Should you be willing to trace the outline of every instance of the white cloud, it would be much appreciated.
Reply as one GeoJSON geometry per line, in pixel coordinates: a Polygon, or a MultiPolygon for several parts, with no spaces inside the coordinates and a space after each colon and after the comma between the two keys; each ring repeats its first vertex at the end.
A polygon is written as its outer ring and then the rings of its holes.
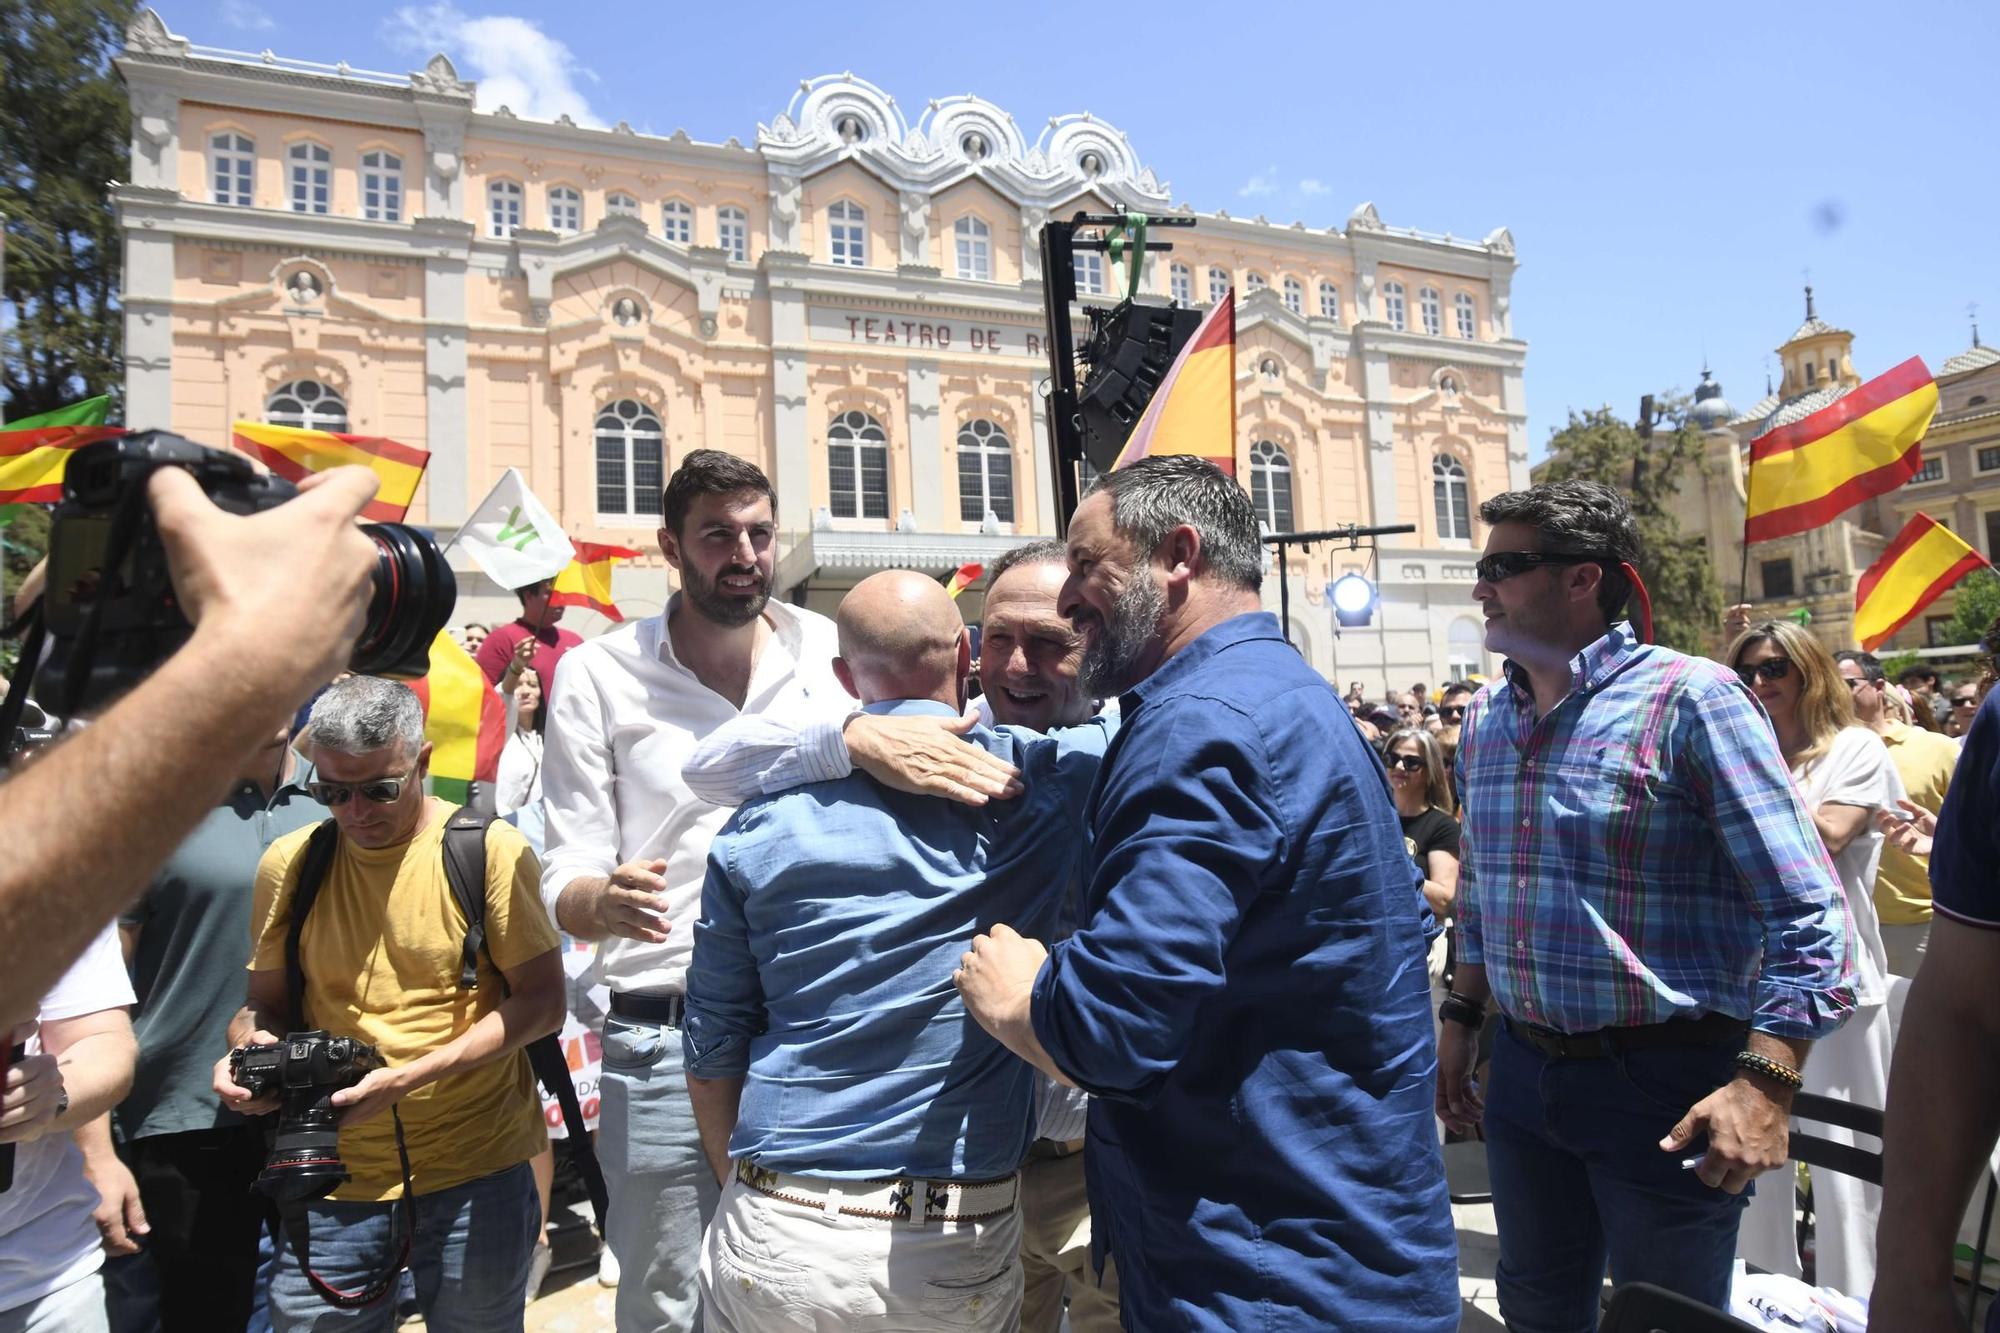
{"type": "Polygon", "coordinates": [[[1238,197],[1245,198],[1263,197],[1275,194],[1278,188],[1276,167],[1272,166],[1253,175],[1237,192],[1238,197]]]}
{"type": "Polygon", "coordinates": [[[1309,197],[1323,196],[1330,193],[1330,187],[1317,178],[1305,178],[1298,183],[1298,190],[1300,194],[1309,197]]]}
{"type": "Polygon", "coordinates": [[[534,20],[508,15],[469,16],[447,0],[429,4],[404,6],[385,24],[387,40],[419,59],[441,50],[453,59],[462,75],[477,82],[477,109],[490,112],[503,105],[524,118],[549,121],[567,113],[579,124],[601,127],[606,123],[593,111],[579,81],[596,83],[597,76],[579,63],[566,44],[545,34],[534,20]]]}
{"type": "Polygon", "coordinates": [[[278,24],[252,0],[223,0],[219,12],[224,23],[233,28],[250,32],[274,31],[278,24]]]}

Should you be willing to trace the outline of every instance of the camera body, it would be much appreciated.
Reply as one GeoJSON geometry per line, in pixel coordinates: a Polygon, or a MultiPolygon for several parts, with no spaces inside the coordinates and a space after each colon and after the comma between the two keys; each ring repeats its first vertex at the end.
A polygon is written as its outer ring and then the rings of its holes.
{"type": "MultiPolygon", "coordinates": [[[[274,508],[299,494],[292,482],[260,471],[242,454],[202,446],[168,431],[145,431],[95,443],[76,451],[65,468],[63,497],[52,517],[43,616],[50,644],[37,699],[62,717],[92,708],[134,684],[186,642],[193,629],[180,605],[145,489],[152,472],[166,466],[186,469],[221,510],[246,516],[274,508]]],[[[367,623],[349,664],[355,673],[414,679],[426,673],[431,642],[449,618],[456,598],[455,579],[436,543],[426,532],[399,524],[368,524],[363,527],[378,553],[367,623]]]]}
{"type": "Polygon", "coordinates": [[[385,1064],[376,1048],[353,1038],[333,1037],[322,1029],[288,1034],[282,1042],[234,1048],[230,1055],[231,1079],[256,1097],[275,1092],[282,1098],[273,1149],[257,1181],[258,1188],[278,1202],[299,1202],[323,1197],[349,1178],[337,1146],[338,1111],[329,1103],[332,1094],[353,1085],[385,1064]]]}

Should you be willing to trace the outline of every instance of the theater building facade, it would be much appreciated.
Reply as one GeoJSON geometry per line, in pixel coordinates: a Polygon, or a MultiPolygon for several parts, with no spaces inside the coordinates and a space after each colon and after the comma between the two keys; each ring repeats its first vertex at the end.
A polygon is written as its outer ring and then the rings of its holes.
{"type": "MultiPolygon", "coordinates": [[[[125,239],[126,420],[221,444],[244,417],[390,437],[432,454],[412,520],[450,533],[506,467],[516,468],[577,538],[642,548],[615,586],[628,613],[656,611],[670,584],[654,542],[660,481],[692,449],[719,447],[760,463],[781,497],[778,594],[825,611],[861,576],[891,566],[942,572],[1055,528],[1040,389],[1047,376],[1037,231],[1048,218],[1118,208],[1183,212],[1199,222],[1149,265],[1146,288],[1196,306],[1239,293],[1237,472],[1273,532],[1408,522],[1375,553],[1318,546],[1288,558],[1292,638],[1323,673],[1378,689],[1490,669],[1470,594],[1480,498],[1527,482],[1524,346],[1511,332],[1512,237],[1502,228],[1479,242],[1388,225],[1365,203],[1337,228],[1197,212],[1178,201],[1117,128],[1089,115],[1057,116],[1036,134],[976,96],[940,98],[914,117],[882,90],[847,73],[807,80],[743,143],[530,120],[481,103],[444,54],[416,74],[392,75],[196,46],[143,9],[117,62],[132,102],[132,180],[113,189],[125,239]],[[1334,633],[1327,584],[1350,568],[1378,580],[1382,601],[1370,625],[1334,633]]],[[[1116,301],[1123,279],[1096,255],[1077,261],[1086,301],[1116,301]]],[[[507,595],[464,568],[468,619],[502,614],[507,595]]]]}

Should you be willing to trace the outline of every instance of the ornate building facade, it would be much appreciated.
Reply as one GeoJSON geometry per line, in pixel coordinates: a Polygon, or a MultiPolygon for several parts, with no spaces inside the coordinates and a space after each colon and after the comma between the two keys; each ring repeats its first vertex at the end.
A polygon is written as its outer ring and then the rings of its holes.
{"type": "MultiPolygon", "coordinates": [[[[661,480],[689,450],[716,446],[759,462],[778,486],[783,534],[777,592],[823,610],[866,573],[893,566],[942,571],[1055,529],[1039,384],[1047,377],[1037,230],[1048,217],[1125,207],[1188,213],[1115,127],[1085,114],[1057,117],[1032,139],[1006,111],[970,95],[933,101],[913,120],[882,90],[849,74],[807,80],[747,145],[526,120],[501,107],[483,112],[445,55],[403,77],[198,47],[141,10],[117,64],[132,100],[132,180],[114,190],[126,244],[127,421],[221,444],[239,417],[384,435],[432,452],[412,521],[450,530],[508,466],[519,469],[575,536],[649,551],[619,573],[616,594],[636,610],[655,610],[667,584],[653,540],[661,480]]],[[[1504,228],[1477,242],[1390,226],[1363,204],[1340,229],[1205,214],[1149,267],[1148,289],[1199,306],[1235,287],[1239,306],[1237,471],[1273,531],[1409,522],[1417,532],[1369,554],[1318,547],[1289,560],[1293,639],[1322,672],[1377,687],[1486,669],[1470,592],[1480,498],[1526,482],[1525,346],[1511,335],[1514,244],[1504,228]],[[1378,579],[1382,601],[1373,625],[1335,636],[1325,586],[1351,567],[1378,579]]],[[[1079,290],[1108,304],[1118,277],[1096,256],[1078,257],[1079,290]]],[[[505,614],[506,596],[467,572],[470,613],[505,614]]]]}

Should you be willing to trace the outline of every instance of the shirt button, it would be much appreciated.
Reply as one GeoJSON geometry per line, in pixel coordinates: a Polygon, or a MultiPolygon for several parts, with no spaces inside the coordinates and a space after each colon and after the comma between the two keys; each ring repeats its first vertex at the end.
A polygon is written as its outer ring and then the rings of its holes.
{"type": "Polygon", "coordinates": [[[1516,882],[1518,888],[1526,888],[1528,884],[1527,878],[1518,878],[1516,882]]]}
{"type": "Polygon", "coordinates": [[[1526,828],[1530,827],[1531,820],[1527,818],[1523,818],[1521,821],[1521,827],[1526,828]]]}
{"type": "Polygon", "coordinates": [[[1517,938],[1515,942],[1515,948],[1522,950],[1526,950],[1525,940],[1517,938]]]}

